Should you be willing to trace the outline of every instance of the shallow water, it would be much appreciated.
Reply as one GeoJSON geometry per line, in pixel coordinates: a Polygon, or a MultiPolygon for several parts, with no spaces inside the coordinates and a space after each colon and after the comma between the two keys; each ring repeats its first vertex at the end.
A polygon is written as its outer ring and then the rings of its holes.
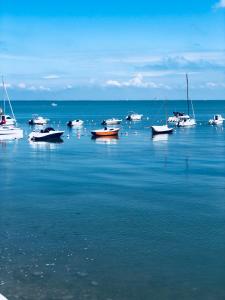
{"type": "MultiPolygon", "coordinates": [[[[195,128],[176,129],[173,135],[159,137],[152,139],[149,125],[160,123],[164,118],[163,102],[158,101],[90,102],[58,102],[58,107],[52,107],[49,102],[17,102],[13,103],[16,116],[25,133],[25,139],[8,142],[0,142],[0,168],[1,188],[0,211],[1,244],[0,251],[0,292],[11,300],[18,299],[61,299],[136,300],[225,299],[225,141],[224,126],[215,127],[207,125],[207,121],[215,113],[225,114],[225,101],[211,101],[194,102],[198,124],[195,128]],[[28,143],[27,134],[32,130],[27,124],[27,120],[31,117],[33,112],[50,118],[52,127],[66,129],[62,143],[28,143]],[[144,114],[144,120],[136,123],[122,122],[121,133],[118,139],[102,139],[92,140],[89,130],[98,128],[102,119],[109,117],[123,117],[131,110],[144,114]],[[86,122],[83,130],[68,130],[65,125],[67,120],[81,118],[86,122]]],[[[185,102],[168,101],[168,111],[185,110],[185,102]]]]}

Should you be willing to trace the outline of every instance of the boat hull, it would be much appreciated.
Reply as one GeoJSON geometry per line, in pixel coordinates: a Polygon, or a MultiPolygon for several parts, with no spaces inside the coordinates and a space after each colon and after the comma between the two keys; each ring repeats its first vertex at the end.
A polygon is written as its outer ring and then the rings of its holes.
{"type": "Polygon", "coordinates": [[[130,115],[126,117],[126,120],[131,121],[135,121],[133,122],[137,121],[141,121],[143,116],[144,115],[130,115]]]}
{"type": "Polygon", "coordinates": [[[170,128],[166,126],[154,126],[150,127],[152,128],[152,133],[153,135],[160,134],[169,134],[173,133],[173,128],[170,128]]]}
{"type": "Polygon", "coordinates": [[[19,128],[13,127],[8,127],[2,126],[4,127],[0,127],[0,140],[4,140],[19,139],[23,138],[23,130],[19,128]]]}
{"type": "Polygon", "coordinates": [[[188,120],[184,120],[180,121],[177,123],[177,127],[191,127],[196,125],[196,121],[194,119],[190,119],[188,120]]]}
{"type": "Polygon", "coordinates": [[[84,121],[80,120],[78,121],[71,121],[67,122],[67,126],[70,127],[82,127],[84,123],[84,121]]]}
{"type": "Polygon", "coordinates": [[[91,133],[94,137],[98,137],[113,136],[118,136],[119,132],[119,129],[114,129],[110,130],[100,130],[92,131],[91,133]]]}
{"type": "Polygon", "coordinates": [[[123,120],[111,119],[113,120],[108,119],[110,120],[104,120],[102,123],[102,125],[119,125],[122,121],[123,120]]]}
{"type": "Polygon", "coordinates": [[[63,134],[65,132],[63,131],[54,131],[56,132],[48,133],[31,133],[30,136],[29,136],[32,141],[46,141],[59,140],[63,134]]]}

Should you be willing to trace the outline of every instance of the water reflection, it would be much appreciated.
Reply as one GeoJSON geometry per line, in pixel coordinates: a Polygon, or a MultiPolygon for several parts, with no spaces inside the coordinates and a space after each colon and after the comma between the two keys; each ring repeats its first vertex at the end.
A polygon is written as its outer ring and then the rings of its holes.
{"type": "Polygon", "coordinates": [[[157,135],[152,135],[152,140],[155,142],[168,142],[169,136],[169,134],[159,134],[157,135]]]}
{"type": "Polygon", "coordinates": [[[58,145],[63,143],[63,141],[60,137],[59,139],[57,139],[49,141],[35,141],[29,140],[29,145],[30,145],[32,149],[37,150],[55,150],[58,146],[58,145]]]}
{"type": "Polygon", "coordinates": [[[92,137],[92,140],[94,140],[96,144],[108,144],[106,145],[118,144],[119,137],[117,136],[109,136],[105,137],[92,137]]]}

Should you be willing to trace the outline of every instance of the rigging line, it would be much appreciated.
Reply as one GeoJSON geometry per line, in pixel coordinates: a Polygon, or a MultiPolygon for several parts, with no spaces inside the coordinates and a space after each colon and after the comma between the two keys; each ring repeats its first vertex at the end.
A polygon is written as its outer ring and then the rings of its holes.
{"type": "Polygon", "coordinates": [[[5,86],[4,79],[2,76],[2,82],[6,97],[9,103],[10,108],[13,118],[16,120],[13,109],[11,103],[7,90],[5,86]]]}

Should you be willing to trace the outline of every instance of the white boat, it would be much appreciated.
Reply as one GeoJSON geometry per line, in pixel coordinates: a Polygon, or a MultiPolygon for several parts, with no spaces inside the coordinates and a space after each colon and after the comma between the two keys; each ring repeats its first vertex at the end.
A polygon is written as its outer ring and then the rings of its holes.
{"type": "Polygon", "coordinates": [[[0,295],[0,300],[9,300],[1,294],[0,295]]]}
{"type": "Polygon", "coordinates": [[[23,138],[23,130],[12,125],[1,125],[0,128],[0,140],[6,140],[19,139],[23,138]]]}
{"type": "Polygon", "coordinates": [[[59,138],[63,135],[64,131],[57,131],[50,127],[47,128],[43,130],[38,131],[34,131],[29,134],[29,139],[33,141],[45,141],[61,139],[59,138]]]}
{"type": "Polygon", "coordinates": [[[192,118],[188,116],[182,116],[184,117],[180,117],[178,122],[175,124],[179,127],[191,127],[196,125],[196,121],[195,118],[192,118]]]}
{"type": "Polygon", "coordinates": [[[73,126],[78,127],[83,126],[84,122],[83,120],[78,120],[80,119],[76,120],[70,121],[67,123],[67,126],[71,127],[75,127],[73,126]]]}
{"type": "Polygon", "coordinates": [[[213,119],[210,119],[209,122],[210,125],[222,125],[224,120],[225,119],[221,116],[223,115],[217,114],[215,115],[214,115],[213,119]]]}
{"type": "Polygon", "coordinates": [[[16,119],[11,117],[10,115],[1,114],[0,117],[0,125],[15,125],[16,123],[16,119]]]}
{"type": "Polygon", "coordinates": [[[177,112],[173,112],[173,116],[169,117],[167,121],[170,123],[177,123],[178,122],[180,117],[185,117],[183,116],[190,117],[184,114],[185,113],[177,112]]]}
{"type": "Polygon", "coordinates": [[[178,121],[176,123],[177,126],[180,127],[191,127],[196,125],[196,123],[194,109],[192,101],[189,97],[189,82],[188,75],[186,74],[187,92],[187,107],[188,111],[187,115],[183,115],[178,117],[178,121]],[[190,116],[190,107],[191,105],[192,113],[193,117],[190,116]]]}
{"type": "Polygon", "coordinates": [[[41,116],[33,116],[35,117],[31,119],[27,122],[31,125],[46,125],[49,121],[49,119],[45,118],[44,118],[41,116]]]}
{"type": "Polygon", "coordinates": [[[51,106],[56,107],[57,107],[58,104],[53,102],[52,104],[51,102],[51,106]]]}
{"type": "Polygon", "coordinates": [[[120,119],[113,118],[109,119],[103,120],[102,125],[117,125],[121,123],[123,121],[120,119]]]}
{"type": "Polygon", "coordinates": [[[152,133],[154,137],[154,135],[163,134],[169,134],[173,133],[173,128],[168,127],[167,120],[167,116],[166,101],[165,102],[164,106],[165,110],[165,114],[166,124],[164,125],[159,125],[155,126],[155,125],[151,127],[152,129],[152,133]]]}
{"type": "Polygon", "coordinates": [[[154,126],[150,127],[152,128],[152,133],[153,135],[158,134],[169,134],[173,132],[173,128],[169,128],[168,125],[163,125],[159,126],[154,126]]]}
{"type": "MultiPolygon", "coordinates": [[[[17,127],[16,126],[16,120],[8,93],[4,83],[3,77],[2,79],[2,84],[4,91],[4,95],[5,95],[10,107],[12,116],[14,116],[12,118],[8,115],[3,114],[1,115],[0,130],[0,140],[5,140],[18,139],[23,138],[23,130],[17,127]]],[[[4,100],[4,111],[5,109],[5,98],[4,100]]]]}
{"type": "Polygon", "coordinates": [[[131,113],[126,116],[126,120],[133,121],[139,121],[143,118],[143,114],[131,113]]]}

